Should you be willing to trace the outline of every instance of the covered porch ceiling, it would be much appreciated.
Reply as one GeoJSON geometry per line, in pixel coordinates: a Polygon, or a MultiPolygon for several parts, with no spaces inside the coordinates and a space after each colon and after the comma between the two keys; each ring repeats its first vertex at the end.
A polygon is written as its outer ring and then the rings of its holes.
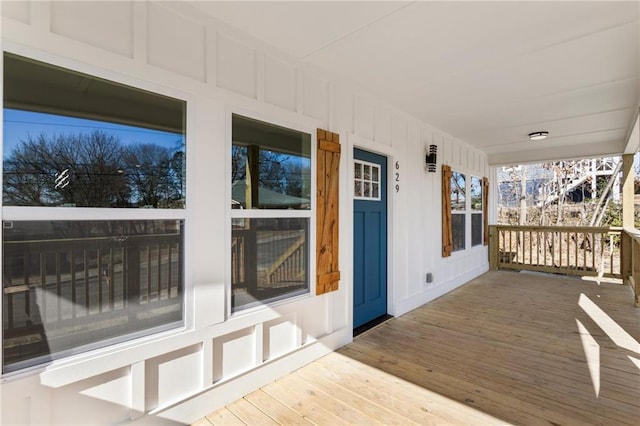
{"type": "Polygon", "coordinates": [[[193,6],[219,20],[259,39],[311,67],[323,69],[338,79],[358,86],[486,153],[492,165],[525,163],[556,159],[603,156],[635,152],[638,147],[638,110],[640,103],[640,2],[583,1],[553,2],[433,2],[429,1],[281,2],[229,2],[193,1],[193,6]],[[536,142],[528,140],[528,134],[535,131],[549,131],[548,139],[536,142]]]}

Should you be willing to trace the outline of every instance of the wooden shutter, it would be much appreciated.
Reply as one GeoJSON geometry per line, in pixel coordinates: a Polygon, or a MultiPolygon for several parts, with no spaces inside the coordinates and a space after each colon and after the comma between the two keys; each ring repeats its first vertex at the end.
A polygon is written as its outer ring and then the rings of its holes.
{"type": "Polygon", "coordinates": [[[451,255],[453,247],[452,236],[451,203],[451,185],[452,171],[450,166],[446,165],[442,165],[442,257],[448,257],[451,255]]]}
{"type": "Polygon", "coordinates": [[[482,189],[483,223],[483,245],[488,245],[489,243],[488,215],[488,209],[489,181],[487,177],[483,177],[482,184],[482,189]]]}
{"type": "Polygon", "coordinates": [[[317,231],[317,257],[316,272],[317,276],[316,291],[318,295],[337,290],[340,278],[339,263],[339,237],[338,233],[339,223],[339,172],[340,152],[339,135],[318,128],[317,133],[317,219],[316,223],[317,231]]]}

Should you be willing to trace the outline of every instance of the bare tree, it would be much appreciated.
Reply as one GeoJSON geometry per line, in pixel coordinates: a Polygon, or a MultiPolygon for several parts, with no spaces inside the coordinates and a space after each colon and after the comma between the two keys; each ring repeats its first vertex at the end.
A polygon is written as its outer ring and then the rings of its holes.
{"type": "Polygon", "coordinates": [[[50,136],[43,134],[36,138],[30,137],[20,142],[4,162],[4,202],[8,205],[55,205],[68,204],[78,206],[105,207],[117,207],[129,205],[130,192],[123,171],[122,148],[117,138],[102,131],[87,133],[50,136]]]}
{"type": "Polygon", "coordinates": [[[35,206],[50,206],[71,205],[79,207],[134,207],[139,205],[157,207],[173,207],[183,205],[184,199],[183,193],[185,164],[184,152],[151,144],[123,146],[118,137],[102,131],[87,133],[50,135],[42,134],[37,137],[28,137],[20,142],[4,160],[3,189],[3,198],[5,205],[35,206]]]}

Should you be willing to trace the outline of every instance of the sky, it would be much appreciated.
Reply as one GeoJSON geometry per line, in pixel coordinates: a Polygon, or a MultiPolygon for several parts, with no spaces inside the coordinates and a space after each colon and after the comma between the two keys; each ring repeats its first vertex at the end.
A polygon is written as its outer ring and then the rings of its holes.
{"type": "Polygon", "coordinates": [[[154,144],[173,149],[178,148],[183,135],[138,127],[64,116],[5,108],[3,111],[4,115],[3,134],[3,158],[7,157],[21,140],[29,136],[37,137],[44,133],[51,135],[66,134],[76,134],[84,132],[88,133],[99,129],[119,137],[123,145],[134,144],[154,144]]]}

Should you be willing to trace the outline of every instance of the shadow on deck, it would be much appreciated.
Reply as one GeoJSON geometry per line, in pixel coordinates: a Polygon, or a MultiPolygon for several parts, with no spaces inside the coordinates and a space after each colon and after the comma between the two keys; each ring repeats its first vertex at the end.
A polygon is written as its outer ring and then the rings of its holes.
{"type": "Polygon", "coordinates": [[[195,424],[297,424],[310,422],[318,424],[498,424],[504,422],[519,424],[637,424],[640,414],[640,309],[633,308],[633,295],[629,286],[528,273],[491,271],[456,290],[403,316],[392,319],[356,338],[353,343],[211,414],[195,424]]]}

